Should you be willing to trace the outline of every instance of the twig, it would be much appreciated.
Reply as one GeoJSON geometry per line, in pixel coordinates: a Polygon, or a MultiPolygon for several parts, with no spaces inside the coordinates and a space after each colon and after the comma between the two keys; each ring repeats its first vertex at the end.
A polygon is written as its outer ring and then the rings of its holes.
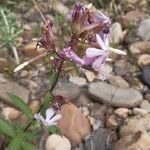
{"type": "Polygon", "coordinates": [[[32,0],[36,7],[38,12],[39,12],[40,15],[44,23],[47,24],[47,22],[45,18],[38,5],[36,1],[34,0],[32,0]]]}

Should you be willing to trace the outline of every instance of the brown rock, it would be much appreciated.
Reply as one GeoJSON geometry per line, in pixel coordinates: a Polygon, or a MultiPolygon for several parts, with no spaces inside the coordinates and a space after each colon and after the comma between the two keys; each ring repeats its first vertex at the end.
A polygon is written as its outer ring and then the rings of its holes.
{"type": "Polygon", "coordinates": [[[129,83],[122,78],[121,76],[117,76],[111,75],[108,80],[110,83],[116,86],[118,86],[124,88],[129,88],[129,83]]]}
{"type": "Polygon", "coordinates": [[[149,132],[150,128],[150,114],[147,114],[143,116],[135,116],[127,119],[125,123],[120,129],[120,135],[121,137],[131,134],[135,133],[139,131],[145,132],[149,132]]]}
{"type": "Polygon", "coordinates": [[[5,119],[8,120],[13,120],[17,119],[20,113],[19,111],[14,108],[10,107],[5,107],[2,112],[1,112],[5,119]]]}
{"type": "Polygon", "coordinates": [[[62,106],[60,111],[57,112],[61,114],[62,114],[63,118],[58,122],[58,126],[63,135],[67,137],[71,142],[72,144],[76,144],[80,143],[83,137],[87,135],[90,131],[90,125],[89,121],[80,111],[76,106],[70,103],[71,104],[65,104],[62,106]]]}
{"type": "Polygon", "coordinates": [[[131,53],[134,54],[138,54],[148,52],[150,49],[150,41],[140,41],[135,43],[134,43],[129,47],[131,48],[129,48],[131,53]]]}
{"type": "Polygon", "coordinates": [[[127,117],[129,110],[126,108],[119,108],[115,110],[114,113],[118,116],[122,118],[123,118],[127,117]]]}
{"type": "Polygon", "coordinates": [[[33,102],[32,100],[29,106],[31,110],[33,113],[37,113],[37,111],[38,111],[40,106],[40,102],[35,100],[33,102]]]}
{"type": "Polygon", "coordinates": [[[149,113],[150,111],[150,102],[146,101],[148,100],[143,100],[141,104],[140,105],[141,108],[148,111],[149,113]]]}
{"type": "Polygon", "coordinates": [[[150,64],[150,55],[146,54],[143,54],[139,56],[138,60],[138,64],[140,67],[145,66],[150,64]]]}
{"type": "Polygon", "coordinates": [[[24,51],[27,56],[32,56],[30,57],[36,56],[45,50],[44,48],[39,48],[35,50],[37,42],[36,41],[32,41],[34,42],[28,43],[26,46],[25,44],[24,51]]]}
{"type": "Polygon", "coordinates": [[[117,126],[117,122],[114,116],[113,115],[109,116],[106,120],[106,127],[111,128],[116,127],[117,126]]]}
{"type": "Polygon", "coordinates": [[[88,82],[92,82],[96,77],[96,75],[91,71],[85,70],[85,72],[84,73],[88,81],[88,82]]]}
{"type": "Polygon", "coordinates": [[[114,150],[149,150],[150,148],[150,136],[146,133],[144,133],[140,131],[139,131],[134,134],[129,135],[122,138],[116,143],[113,149],[114,150]]]}

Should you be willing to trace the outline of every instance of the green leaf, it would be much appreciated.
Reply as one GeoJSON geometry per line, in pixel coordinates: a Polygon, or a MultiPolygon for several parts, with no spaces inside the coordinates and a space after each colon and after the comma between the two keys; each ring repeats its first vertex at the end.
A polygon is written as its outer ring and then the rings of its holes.
{"type": "Polygon", "coordinates": [[[47,93],[44,98],[44,100],[43,104],[41,108],[41,111],[40,111],[43,117],[44,116],[45,118],[45,112],[48,107],[49,107],[49,103],[51,102],[53,97],[51,93],[47,93]]]}
{"type": "Polygon", "coordinates": [[[33,117],[32,112],[28,105],[20,98],[13,94],[9,93],[8,94],[8,95],[11,99],[17,108],[21,111],[23,112],[21,113],[24,113],[28,118],[30,121],[33,117]]]}
{"type": "Polygon", "coordinates": [[[27,133],[24,133],[24,140],[27,141],[32,141],[32,140],[37,138],[39,135],[38,136],[39,131],[37,130],[33,131],[27,133]]]}
{"type": "Polygon", "coordinates": [[[2,119],[0,119],[0,133],[4,134],[10,137],[14,137],[16,134],[14,129],[13,126],[6,121],[5,121],[2,119]]]}
{"type": "Polygon", "coordinates": [[[23,137],[21,133],[20,135],[18,135],[12,139],[8,146],[8,150],[21,150],[21,146],[23,142],[23,137]]]}
{"type": "Polygon", "coordinates": [[[61,134],[61,133],[58,127],[51,125],[53,126],[48,126],[47,128],[49,132],[49,133],[54,134],[62,135],[61,134]]]}
{"type": "Polygon", "coordinates": [[[36,146],[32,144],[27,142],[23,142],[22,147],[23,150],[37,150],[36,146]]]}

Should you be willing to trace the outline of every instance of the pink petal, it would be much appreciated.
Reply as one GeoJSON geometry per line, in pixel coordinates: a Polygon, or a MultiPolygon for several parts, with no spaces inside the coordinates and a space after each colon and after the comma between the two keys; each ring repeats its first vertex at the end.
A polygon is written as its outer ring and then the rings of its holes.
{"type": "Polygon", "coordinates": [[[96,34],[96,38],[99,45],[104,51],[106,48],[102,39],[98,34],[96,34]]]}
{"type": "Polygon", "coordinates": [[[102,56],[100,57],[95,61],[94,62],[92,65],[92,67],[96,70],[94,71],[99,71],[100,68],[104,61],[106,57],[102,56]]]}
{"type": "Polygon", "coordinates": [[[53,108],[50,108],[46,110],[46,122],[50,120],[50,118],[54,115],[55,111],[53,108]]]}
{"type": "Polygon", "coordinates": [[[39,121],[41,121],[44,125],[45,123],[45,119],[39,114],[34,114],[34,118],[39,121]]]}
{"type": "Polygon", "coordinates": [[[47,122],[49,125],[50,125],[59,120],[63,117],[62,116],[61,114],[58,114],[55,116],[47,122]]]}
{"type": "Polygon", "coordinates": [[[86,51],[86,56],[89,57],[94,57],[99,56],[104,54],[104,53],[101,49],[93,48],[87,48],[86,51]]]}
{"type": "Polygon", "coordinates": [[[94,62],[95,58],[94,57],[90,57],[84,56],[83,59],[85,63],[85,65],[90,65],[94,62]]]}

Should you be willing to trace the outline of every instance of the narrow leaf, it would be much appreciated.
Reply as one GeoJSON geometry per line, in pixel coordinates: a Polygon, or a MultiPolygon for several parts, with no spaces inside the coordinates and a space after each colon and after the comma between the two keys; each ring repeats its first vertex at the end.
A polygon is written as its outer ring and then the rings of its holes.
{"type": "Polygon", "coordinates": [[[9,122],[2,120],[4,119],[0,119],[0,133],[4,134],[10,137],[14,137],[15,135],[15,131],[12,125],[8,123],[9,122]]]}
{"type": "Polygon", "coordinates": [[[13,94],[9,93],[8,94],[8,95],[11,99],[17,108],[21,111],[23,112],[21,113],[23,113],[30,119],[32,119],[33,115],[32,117],[32,112],[28,105],[20,98],[13,94]]]}
{"type": "Polygon", "coordinates": [[[25,141],[22,145],[22,149],[25,150],[37,150],[36,146],[30,143],[26,142],[25,141]]]}
{"type": "Polygon", "coordinates": [[[62,135],[61,134],[61,133],[58,127],[54,126],[48,126],[47,128],[49,132],[49,133],[54,134],[62,135]]]}

